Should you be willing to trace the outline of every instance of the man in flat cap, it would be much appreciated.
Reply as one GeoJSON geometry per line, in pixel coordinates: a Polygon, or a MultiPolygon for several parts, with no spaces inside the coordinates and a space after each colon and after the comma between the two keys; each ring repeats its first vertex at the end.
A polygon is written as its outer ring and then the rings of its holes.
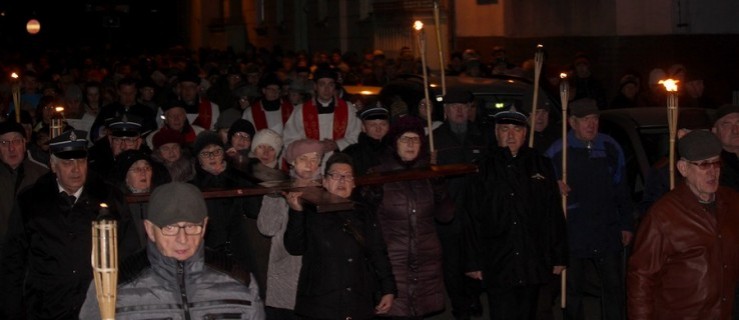
{"type": "MultiPolygon", "coordinates": [[[[204,239],[208,217],[207,208],[201,191],[191,183],[173,182],[157,187],[151,194],[148,210],[149,214],[144,224],[148,240],[146,249],[125,260],[121,265],[117,290],[116,316],[125,319],[220,319],[231,318],[255,320],[264,320],[264,304],[259,296],[256,282],[249,272],[225,255],[205,248],[204,239]]],[[[98,302],[94,283],[88,283],[87,296],[80,315],[80,319],[95,319],[100,317],[98,302]]]]}
{"type": "Polygon", "coordinates": [[[102,139],[98,140],[89,151],[89,162],[90,170],[103,177],[107,177],[111,172],[115,161],[119,154],[127,150],[141,150],[148,154],[151,153],[149,148],[142,143],[141,133],[142,128],[142,119],[134,114],[125,115],[109,119],[106,125],[108,135],[102,139]]]}
{"type": "Polygon", "coordinates": [[[362,125],[361,124],[362,131],[359,135],[357,143],[349,146],[343,152],[351,156],[354,162],[355,175],[359,176],[366,174],[369,169],[380,164],[380,158],[387,149],[388,145],[384,138],[389,130],[389,111],[379,101],[373,106],[369,106],[356,114],[361,119],[362,125]]]}
{"type": "Polygon", "coordinates": [[[718,185],[721,171],[721,143],[715,135],[706,130],[695,130],[687,134],[677,142],[680,155],[677,167],[684,179],[681,183],[655,203],[640,223],[628,268],[627,284],[628,290],[628,319],[731,319],[732,305],[739,267],[739,214],[739,194],[730,188],[718,185]]]}
{"type": "Polygon", "coordinates": [[[283,136],[285,148],[295,141],[306,138],[320,141],[324,146],[324,154],[330,157],[330,152],[342,150],[348,146],[357,142],[357,138],[361,130],[361,125],[354,106],[337,96],[336,91],[338,75],[335,70],[326,68],[319,68],[314,72],[315,92],[315,98],[307,101],[300,107],[296,107],[285,125],[283,136]]]}
{"type": "MultiPolygon", "coordinates": [[[[562,186],[563,192],[567,192],[567,224],[569,247],[569,260],[567,266],[567,290],[565,315],[566,319],[584,319],[583,298],[586,293],[587,273],[595,270],[600,283],[600,297],[602,305],[602,316],[604,320],[619,320],[624,318],[623,257],[624,247],[629,245],[633,236],[634,208],[626,181],[625,160],[621,146],[611,137],[599,132],[599,110],[596,100],[585,98],[571,102],[568,120],[571,129],[567,135],[567,186],[562,186]]],[[[545,154],[553,161],[559,178],[561,178],[563,142],[561,138],[552,144],[545,154]]]]}
{"type": "Polygon", "coordinates": [[[495,134],[498,144],[479,165],[479,173],[469,177],[465,198],[465,214],[470,218],[464,221],[466,275],[484,282],[487,291],[492,319],[535,319],[540,288],[553,280],[553,275],[560,274],[567,262],[567,245],[566,228],[556,176],[551,160],[545,157],[527,145],[528,119],[524,114],[514,110],[507,110],[495,114],[495,134]]]}
{"type": "Polygon", "coordinates": [[[107,134],[104,129],[110,120],[125,115],[135,115],[140,118],[141,132],[144,133],[152,131],[157,128],[156,115],[152,109],[145,105],[139,104],[136,99],[137,93],[137,81],[131,78],[125,78],[118,81],[117,88],[118,100],[102,107],[91,127],[91,138],[92,142],[96,142],[107,134]]]}
{"type": "Polygon", "coordinates": [[[293,105],[288,101],[282,99],[281,95],[282,81],[274,74],[267,74],[261,79],[259,85],[263,96],[254,103],[251,108],[244,110],[242,118],[247,120],[254,125],[256,131],[264,129],[270,129],[282,135],[285,123],[286,123],[293,111],[293,105]]]}
{"type": "Polygon", "coordinates": [[[712,131],[720,140],[723,148],[721,153],[722,165],[720,179],[721,186],[727,186],[739,192],[739,106],[735,105],[723,105],[717,109],[715,116],[715,120],[712,131]]]}
{"type": "Polygon", "coordinates": [[[11,121],[0,122],[0,255],[2,252],[3,244],[8,225],[8,221],[12,210],[18,195],[25,189],[33,185],[39,177],[48,172],[48,168],[41,164],[31,159],[26,153],[26,144],[27,142],[26,131],[22,125],[11,121]]]}
{"type": "MultiPolygon", "coordinates": [[[[444,118],[443,124],[433,130],[436,164],[478,163],[485,156],[488,149],[488,143],[487,134],[471,121],[470,116],[475,108],[474,97],[470,91],[459,88],[451,88],[443,98],[444,118]]],[[[437,224],[438,233],[442,245],[445,283],[447,292],[451,300],[452,312],[457,319],[466,319],[482,311],[479,298],[480,287],[477,281],[466,277],[464,273],[463,258],[460,253],[462,244],[462,227],[459,216],[447,224],[437,224]]],[[[449,193],[455,204],[457,211],[461,211],[464,201],[462,196],[466,181],[464,177],[455,177],[447,179],[449,193]]]]}
{"type": "Polygon", "coordinates": [[[35,185],[19,195],[17,203],[10,218],[5,248],[0,263],[0,319],[21,319],[24,313],[30,319],[76,319],[88,286],[93,276],[90,261],[90,253],[92,248],[91,223],[98,216],[99,204],[108,194],[107,188],[97,180],[88,179],[86,131],[70,130],[50,140],[51,158],[51,172],[39,178],[35,185]]]}

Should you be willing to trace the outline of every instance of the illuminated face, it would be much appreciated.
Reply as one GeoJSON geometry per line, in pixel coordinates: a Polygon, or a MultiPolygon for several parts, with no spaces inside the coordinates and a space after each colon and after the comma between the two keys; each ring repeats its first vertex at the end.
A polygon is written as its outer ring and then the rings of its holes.
{"type": "Polygon", "coordinates": [[[87,172],[87,158],[75,159],[62,159],[52,156],[51,165],[52,172],[56,173],[57,180],[64,190],[69,194],[73,194],[83,186],[86,180],[87,172]]]}
{"type": "Polygon", "coordinates": [[[376,119],[372,120],[366,120],[362,121],[362,131],[366,134],[371,138],[376,140],[380,140],[388,133],[389,129],[389,121],[382,119],[376,119]]]}
{"type": "Polygon", "coordinates": [[[316,152],[313,152],[300,155],[294,160],[294,170],[295,174],[298,178],[305,179],[311,179],[315,177],[318,173],[319,168],[321,163],[321,157],[322,155],[316,152]]]}
{"type": "Polygon", "coordinates": [[[549,122],[549,111],[547,110],[541,109],[537,109],[536,111],[534,129],[537,132],[541,132],[545,130],[548,126],[549,122]]]}
{"type": "Polygon", "coordinates": [[[730,152],[734,152],[739,151],[739,113],[730,113],[717,120],[714,126],[713,131],[718,137],[720,140],[724,149],[730,152]]]}
{"type": "Polygon", "coordinates": [[[323,180],[323,187],[330,193],[343,198],[348,198],[350,197],[355,186],[354,182],[353,171],[350,165],[343,163],[336,163],[332,164],[323,180]]]}
{"type": "Polygon", "coordinates": [[[264,98],[268,101],[273,101],[279,99],[280,95],[280,88],[278,85],[272,84],[274,85],[269,85],[263,88],[262,91],[264,98]]]}
{"type": "Polygon", "coordinates": [[[120,85],[118,89],[119,101],[123,106],[130,106],[136,104],[136,98],[137,90],[135,85],[128,85],[124,84],[120,85]]]}
{"type": "Polygon", "coordinates": [[[151,186],[152,176],[152,168],[147,160],[138,160],[130,167],[127,173],[126,178],[126,185],[130,188],[136,190],[149,190],[151,186]]]}
{"type": "Polygon", "coordinates": [[[108,137],[113,155],[114,157],[118,156],[122,152],[128,150],[138,150],[142,142],[141,138],[139,136],[133,137],[120,137],[109,135],[106,137],[108,137]]]}
{"type": "Polygon", "coordinates": [[[160,156],[168,163],[172,163],[178,160],[181,156],[181,147],[179,143],[167,143],[160,146],[158,150],[160,156]]]}
{"type": "Polygon", "coordinates": [[[516,155],[524,143],[525,141],[527,131],[526,127],[518,125],[512,124],[496,124],[495,127],[496,137],[498,142],[498,146],[503,147],[508,147],[513,155],[516,155]]]}
{"type": "Polygon", "coordinates": [[[26,140],[19,132],[10,132],[0,135],[0,161],[1,161],[13,169],[18,168],[24,159],[26,151],[26,140]]]}
{"type": "Polygon", "coordinates": [[[235,132],[231,139],[231,144],[237,151],[244,150],[248,150],[251,146],[252,137],[247,133],[245,132],[235,132]]]}
{"type": "Polygon", "coordinates": [[[444,105],[444,110],[446,119],[452,124],[463,124],[468,122],[469,118],[469,109],[472,105],[468,103],[451,103],[444,105]]]}
{"type": "Polygon", "coordinates": [[[198,159],[201,166],[205,171],[210,172],[216,172],[220,170],[223,166],[224,158],[224,153],[223,149],[219,146],[211,144],[202,149],[198,155],[198,159]]]}
{"type": "Polygon", "coordinates": [[[199,87],[196,83],[187,81],[179,83],[178,87],[181,100],[190,103],[196,100],[198,95],[199,87]]]}
{"type": "Polygon", "coordinates": [[[707,201],[713,200],[713,195],[716,191],[719,185],[719,180],[721,163],[719,155],[705,160],[693,162],[682,159],[679,161],[677,167],[681,174],[685,179],[687,185],[696,196],[702,200],[707,201]]]}
{"type": "Polygon", "coordinates": [[[318,100],[326,102],[334,98],[336,84],[334,80],[330,78],[319,78],[316,83],[316,91],[318,100]]]}
{"type": "Polygon", "coordinates": [[[411,132],[406,132],[399,137],[396,142],[396,148],[398,156],[404,161],[411,161],[415,160],[418,156],[421,148],[421,137],[417,133],[411,132]]]}
{"type": "Polygon", "coordinates": [[[187,121],[186,112],[184,108],[178,107],[174,107],[167,110],[164,114],[165,118],[164,121],[165,125],[171,129],[181,132],[185,126],[187,121]]]}
{"type": "MultiPolygon", "coordinates": [[[[195,255],[200,245],[203,240],[207,223],[207,217],[202,223],[201,230],[199,234],[190,235],[186,234],[185,228],[178,228],[176,235],[164,235],[161,228],[157,226],[148,220],[144,221],[145,228],[150,241],[154,242],[157,248],[162,255],[166,257],[173,258],[179,261],[184,261],[195,255]]],[[[195,223],[187,222],[179,222],[173,225],[180,227],[184,227],[190,225],[195,225],[195,223]]]]}
{"type": "Polygon", "coordinates": [[[582,141],[590,141],[594,140],[598,132],[599,126],[599,116],[595,114],[591,114],[583,117],[575,117],[573,116],[569,118],[569,123],[573,131],[576,138],[582,141]]]}
{"type": "Polygon", "coordinates": [[[273,163],[276,159],[276,150],[271,146],[267,144],[261,144],[255,148],[254,153],[257,158],[262,164],[267,165],[273,163]]]}

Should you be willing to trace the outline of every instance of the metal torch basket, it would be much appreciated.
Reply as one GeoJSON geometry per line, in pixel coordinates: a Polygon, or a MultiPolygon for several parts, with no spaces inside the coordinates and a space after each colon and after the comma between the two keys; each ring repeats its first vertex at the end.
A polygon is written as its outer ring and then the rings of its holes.
{"type": "Polygon", "coordinates": [[[117,229],[117,225],[116,221],[106,220],[92,222],[92,265],[97,298],[99,305],[102,320],[115,319],[116,297],[117,292],[118,266],[117,229]]]}

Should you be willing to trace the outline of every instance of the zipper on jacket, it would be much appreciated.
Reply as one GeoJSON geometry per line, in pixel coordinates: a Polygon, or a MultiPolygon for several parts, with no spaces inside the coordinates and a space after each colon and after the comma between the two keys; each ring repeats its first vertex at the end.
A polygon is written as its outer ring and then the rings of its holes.
{"type": "Polygon", "coordinates": [[[185,283],[184,262],[178,260],[177,267],[178,281],[182,303],[184,311],[185,319],[187,320],[191,319],[190,315],[185,283]]]}

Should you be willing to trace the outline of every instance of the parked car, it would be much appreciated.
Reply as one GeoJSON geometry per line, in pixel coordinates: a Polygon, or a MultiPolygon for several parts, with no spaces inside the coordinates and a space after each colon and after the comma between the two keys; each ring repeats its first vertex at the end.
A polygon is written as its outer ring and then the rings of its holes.
{"type": "MultiPolygon", "coordinates": [[[[613,137],[621,145],[625,155],[627,176],[633,199],[637,202],[641,201],[645,180],[651,169],[656,163],[669,157],[669,136],[668,119],[666,107],[648,107],[605,110],[600,113],[600,131],[613,137]]],[[[699,108],[681,108],[679,112],[677,128],[697,129],[702,128],[711,128],[714,110],[699,108]]]]}

